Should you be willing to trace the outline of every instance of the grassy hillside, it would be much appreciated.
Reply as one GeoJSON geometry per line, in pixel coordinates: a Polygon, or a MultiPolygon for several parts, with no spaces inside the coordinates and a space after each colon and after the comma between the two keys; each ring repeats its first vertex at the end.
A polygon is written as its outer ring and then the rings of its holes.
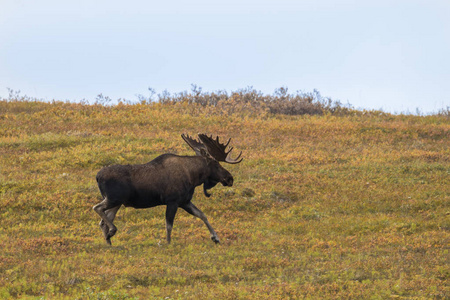
{"type": "Polygon", "coordinates": [[[353,299],[420,298],[444,299],[449,296],[450,164],[450,120],[444,116],[396,116],[380,113],[349,112],[340,116],[327,112],[322,114],[290,116],[272,113],[266,109],[251,110],[244,103],[236,109],[231,100],[215,106],[184,102],[109,106],[0,100],[0,298],[131,299],[248,299],[349,298],[353,299]],[[236,177],[233,188],[218,186],[211,190],[212,198],[206,198],[199,187],[193,201],[208,217],[223,243],[214,245],[203,223],[181,210],[177,215],[170,245],[165,242],[164,207],[141,210],[122,207],[115,222],[119,230],[111,248],[105,244],[98,223],[100,219],[91,207],[101,200],[94,177],[102,166],[113,164],[144,163],[163,153],[194,154],[180,137],[181,133],[194,134],[204,132],[232,138],[232,145],[246,157],[241,164],[224,166],[236,177]]]}

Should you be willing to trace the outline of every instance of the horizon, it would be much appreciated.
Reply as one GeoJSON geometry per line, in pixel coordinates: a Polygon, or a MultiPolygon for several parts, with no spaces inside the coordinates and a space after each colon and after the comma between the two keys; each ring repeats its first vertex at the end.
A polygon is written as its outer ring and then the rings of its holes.
{"type": "MultiPolygon", "coordinates": [[[[14,90],[7,88],[9,93],[8,97],[4,97],[0,96],[0,101],[26,101],[31,102],[35,101],[43,103],[70,103],[88,105],[93,105],[116,106],[120,104],[131,105],[137,105],[142,104],[146,105],[160,102],[161,99],[168,98],[178,101],[179,97],[183,97],[191,95],[198,95],[225,94],[229,97],[234,93],[238,93],[242,92],[247,93],[255,92],[260,94],[264,97],[271,96],[276,98],[280,97],[279,93],[281,89],[285,89],[286,94],[292,97],[299,95],[302,97],[312,97],[314,102],[323,103],[330,101],[332,106],[336,106],[354,111],[365,112],[379,112],[394,115],[413,115],[417,116],[448,115],[450,107],[443,108],[436,111],[424,112],[417,108],[413,111],[399,111],[389,112],[382,109],[355,108],[351,103],[343,103],[337,100],[322,96],[318,90],[308,93],[304,93],[301,91],[296,91],[296,93],[289,92],[286,87],[282,87],[269,94],[254,89],[250,86],[245,88],[231,91],[221,90],[204,92],[201,87],[191,83],[191,91],[186,90],[176,93],[171,93],[166,90],[159,93],[153,89],[149,88],[150,96],[146,97],[141,94],[136,94],[136,99],[132,100],[123,98],[114,99],[101,93],[91,100],[84,99],[76,100],[61,100],[55,99],[49,100],[32,97],[24,94],[19,90],[14,90]]],[[[285,114],[280,112],[274,114],[285,114]]],[[[324,112],[328,110],[326,108],[324,112]]]]}

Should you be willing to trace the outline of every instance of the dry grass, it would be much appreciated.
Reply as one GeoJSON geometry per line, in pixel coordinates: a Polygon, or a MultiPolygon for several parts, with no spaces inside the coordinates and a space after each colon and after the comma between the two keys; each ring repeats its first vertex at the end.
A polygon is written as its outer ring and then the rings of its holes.
{"type": "Polygon", "coordinates": [[[214,106],[185,102],[107,106],[25,101],[0,101],[0,297],[4,298],[131,299],[251,299],[346,298],[350,299],[423,298],[447,299],[450,292],[448,284],[449,219],[450,123],[446,115],[424,116],[394,116],[377,112],[363,113],[350,111],[339,117],[327,111],[321,114],[290,116],[270,113],[265,107],[254,108],[231,97],[214,106]],[[183,133],[205,132],[233,138],[233,147],[244,151],[244,163],[227,167],[236,179],[233,188],[215,187],[209,200],[198,190],[192,201],[206,213],[222,241],[219,247],[210,241],[208,232],[200,220],[180,211],[175,221],[172,245],[165,245],[164,207],[142,210],[120,209],[116,224],[119,230],[111,248],[105,244],[92,206],[100,200],[95,181],[95,173],[104,165],[119,163],[144,163],[165,152],[192,154],[179,135],[183,133]]]}

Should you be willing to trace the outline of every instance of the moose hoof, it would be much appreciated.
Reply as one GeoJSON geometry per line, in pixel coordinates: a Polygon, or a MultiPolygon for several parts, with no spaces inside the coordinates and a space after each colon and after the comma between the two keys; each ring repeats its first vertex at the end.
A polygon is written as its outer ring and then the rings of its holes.
{"type": "Polygon", "coordinates": [[[107,241],[116,234],[117,230],[116,228],[111,228],[113,229],[110,229],[107,235],[106,239],[107,241]]]}
{"type": "Polygon", "coordinates": [[[214,243],[219,244],[220,242],[219,238],[216,236],[211,236],[211,239],[214,243]]]}
{"type": "Polygon", "coordinates": [[[111,246],[112,244],[110,238],[107,238],[106,241],[107,244],[111,246]]]}

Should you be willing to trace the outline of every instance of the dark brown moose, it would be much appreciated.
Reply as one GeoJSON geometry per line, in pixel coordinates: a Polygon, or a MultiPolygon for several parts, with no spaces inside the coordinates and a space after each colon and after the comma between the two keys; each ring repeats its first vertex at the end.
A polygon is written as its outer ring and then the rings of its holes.
{"type": "Polygon", "coordinates": [[[204,213],[191,202],[195,188],[203,184],[204,195],[209,196],[208,190],[214,187],[219,181],[224,186],[233,186],[233,176],[218,163],[224,162],[235,164],[242,162],[241,153],[235,159],[231,158],[230,154],[232,147],[226,152],[226,149],[231,139],[225,144],[219,143],[219,136],[215,139],[204,134],[198,134],[199,141],[187,135],[181,134],[184,141],[196,152],[196,156],[181,156],[173,154],[164,154],[145,164],[135,165],[114,165],[105,167],[100,170],[96,178],[103,200],[92,208],[101,216],[100,226],[107,244],[111,245],[111,239],[118,230],[113,223],[116,213],[122,205],[139,209],[163,205],[167,206],[165,215],[166,223],[167,240],[170,244],[174,219],[178,208],[180,207],[189,213],[199,218],[205,223],[211,234],[211,238],[215,243],[219,243],[219,239],[204,213]]]}

